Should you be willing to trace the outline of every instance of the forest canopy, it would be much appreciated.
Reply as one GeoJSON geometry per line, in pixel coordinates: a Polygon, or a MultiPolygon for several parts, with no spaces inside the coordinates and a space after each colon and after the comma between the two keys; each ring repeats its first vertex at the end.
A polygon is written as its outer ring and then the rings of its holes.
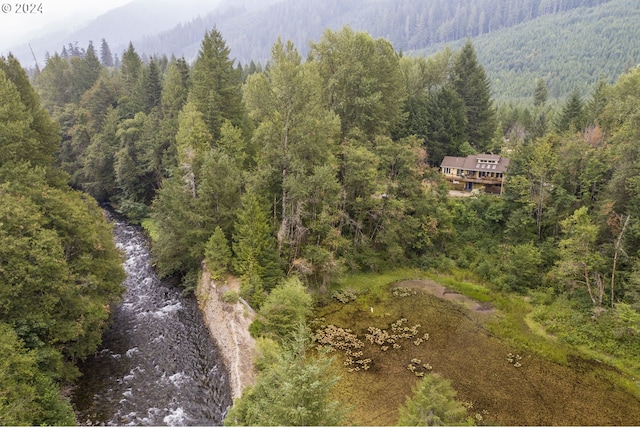
{"type": "MultiPolygon", "coordinates": [[[[203,258],[212,263],[217,277],[230,273],[242,279],[240,295],[262,315],[252,332],[283,343],[293,323],[308,318],[306,289],[322,294],[347,272],[381,272],[401,265],[446,272],[459,268],[473,273],[492,291],[529,296],[540,303],[534,318],[561,339],[602,349],[638,367],[639,271],[638,116],[640,68],[631,69],[614,83],[603,81],[586,97],[577,89],[558,106],[549,104],[546,75],[531,80],[531,103],[524,107],[495,102],[488,77],[470,39],[458,50],[445,49],[429,57],[406,57],[387,40],[345,27],[339,30],[327,29],[304,58],[293,42],[277,40],[267,64],[243,67],[235,63],[219,30],[207,30],[193,65],[183,58],[141,57],[130,43],[117,67],[109,64],[108,46],[54,54],[33,81],[44,109],[22,70],[11,56],[0,63],[0,92],[7,101],[0,109],[0,177],[0,238],[3,322],[11,331],[2,346],[14,348],[18,364],[46,372],[50,382],[29,382],[25,395],[76,374],[67,363],[93,352],[108,318],[108,307],[117,300],[123,273],[103,215],[92,198],[68,187],[66,181],[152,231],[152,253],[159,273],[190,290],[196,286],[203,258]],[[451,197],[438,167],[444,157],[476,153],[497,153],[511,160],[502,196],[479,194],[464,199],[451,197]],[[17,292],[36,298],[13,300],[17,292]],[[32,310],[28,304],[43,306],[46,310],[32,310]]],[[[278,379],[305,358],[300,351],[285,352],[265,375],[278,379]]],[[[270,389],[258,381],[252,398],[261,406],[270,389]]],[[[244,402],[233,416],[251,420],[251,402],[244,402]]],[[[58,421],[59,413],[25,419],[25,423],[58,421]]],[[[322,375],[326,366],[310,364],[310,375],[322,375]]]]}
{"type": "Polygon", "coordinates": [[[112,233],[103,212],[93,198],[68,187],[66,174],[53,164],[59,145],[59,125],[50,119],[19,63],[10,56],[0,59],[0,150],[0,315],[2,367],[0,377],[0,423],[5,424],[73,424],[74,416],[69,403],[59,397],[59,385],[75,378],[80,374],[73,363],[93,353],[98,346],[109,319],[110,307],[117,302],[122,291],[121,283],[124,278],[120,255],[114,246],[112,233]]]}

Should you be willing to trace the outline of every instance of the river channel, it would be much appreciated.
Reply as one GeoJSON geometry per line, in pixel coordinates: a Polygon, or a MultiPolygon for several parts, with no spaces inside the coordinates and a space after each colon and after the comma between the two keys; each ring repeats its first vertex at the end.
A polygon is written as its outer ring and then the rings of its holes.
{"type": "Polygon", "coordinates": [[[73,393],[72,400],[77,412],[77,423],[93,425],[220,425],[232,401],[228,377],[220,355],[205,326],[195,298],[182,296],[180,291],[160,281],[153,269],[147,240],[140,230],[123,222],[115,220],[115,237],[117,245],[125,254],[126,290],[122,302],[114,309],[112,326],[103,336],[103,344],[95,356],[88,359],[81,367],[83,375],[73,393]]]}

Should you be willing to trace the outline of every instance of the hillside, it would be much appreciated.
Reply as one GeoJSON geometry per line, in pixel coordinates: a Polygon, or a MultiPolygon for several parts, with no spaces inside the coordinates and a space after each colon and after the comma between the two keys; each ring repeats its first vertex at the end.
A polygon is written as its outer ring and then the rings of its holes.
{"type": "Polygon", "coordinates": [[[578,1],[527,0],[515,1],[493,0],[471,1],[467,0],[418,2],[406,0],[357,0],[350,2],[335,0],[320,2],[309,0],[288,0],[263,4],[222,6],[216,11],[153,37],[147,37],[134,43],[141,52],[183,55],[190,61],[198,53],[200,37],[211,27],[219,28],[238,63],[264,62],[269,58],[271,47],[278,37],[293,41],[303,56],[308,52],[309,41],[317,41],[326,28],[338,29],[347,24],[355,30],[368,32],[375,37],[383,37],[391,41],[396,49],[412,55],[423,55],[441,50],[444,46],[459,47],[467,37],[472,37],[480,60],[491,79],[495,98],[499,100],[530,98],[536,77],[544,77],[549,85],[549,98],[561,98],[578,85],[586,95],[602,75],[611,83],[623,72],[640,61],[640,47],[634,42],[640,38],[639,16],[640,4],[634,0],[578,1]]]}
{"type": "MultiPolygon", "coordinates": [[[[103,38],[109,42],[112,52],[120,54],[132,40],[137,51],[147,55],[184,56],[189,63],[196,57],[203,34],[214,27],[222,33],[237,63],[266,62],[278,37],[293,41],[303,57],[307,54],[310,41],[318,41],[326,28],[338,29],[345,25],[390,40],[397,50],[413,55],[427,55],[442,49],[446,44],[456,49],[470,36],[492,83],[495,98],[499,100],[528,99],[531,95],[535,78],[546,78],[550,98],[562,98],[577,84],[586,95],[601,76],[612,82],[625,70],[640,62],[640,48],[635,41],[640,38],[640,4],[633,0],[433,0],[422,2],[407,0],[355,0],[348,2],[337,0],[257,0],[204,2],[200,0],[181,2],[165,1],[150,7],[148,0],[136,0],[128,5],[114,10],[100,17],[85,27],[70,34],[33,41],[32,46],[42,62],[46,51],[52,52],[71,42],[85,47],[90,39],[97,43],[103,38]]],[[[33,62],[27,46],[13,51],[25,65],[33,62]]]]}
{"type": "MultiPolygon", "coordinates": [[[[640,46],[637,42],[640,38],[640,3],[634,0],[614,0],[595,7],[581,7],[563,13],[547,16],[486,35],[482,35],[472,39],[480,60],[490,78],[495,100],[532,99],[534,88],[536,78],[545,78],[550,98],[563,97],[577,87],[587,96],[601,77],[611,84],[623,73],[640,63],[640,46]]],[[[429,55],[443,48],[445,44],[436,44],[427,49],[408,52],[412,55],[429,55]]],[[[460,47],[463,41],[449,44],[454,49],[460,47]]]]}

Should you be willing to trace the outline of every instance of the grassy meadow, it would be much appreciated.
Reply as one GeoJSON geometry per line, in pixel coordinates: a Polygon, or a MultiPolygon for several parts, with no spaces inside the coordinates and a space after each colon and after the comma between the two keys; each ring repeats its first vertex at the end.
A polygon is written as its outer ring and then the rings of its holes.
{"type": "Polygon", "coordinates": [[[359,425],[391,425],[397,422],[398,410],[422,376],[437,373],[450,380],[475,423],[479,425],[633,425],[640,419],[640,392],[631,375],[596,359],[594,355],[562,343],[547,334],[530,316],[532,308],[526,297],[493,294],[473,277],[459,271],[445,276],[417,270],[402,269],[382,274],[358,274],[345,278],[320,300],[312,327],[319,343],[333,348],[334,364],[342,377],[335,390],[335,397],[353,406],[347,422],[359,425]],[[446,300],[417,285],[418,281],[423,278],[424,283],[437,282],[445,287],[447,293],[461,293],[476,299],[493,310],[470,310],[458,302],[446,300]]]}

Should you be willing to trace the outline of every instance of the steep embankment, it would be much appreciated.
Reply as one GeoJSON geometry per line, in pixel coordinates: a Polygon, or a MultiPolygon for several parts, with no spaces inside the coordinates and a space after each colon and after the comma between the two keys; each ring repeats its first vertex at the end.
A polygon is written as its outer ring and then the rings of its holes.
{"type": "Polygon", "coordinates": [[[239,289],[239,282],[234,277],[222,282],[213,280],[208,270],[204,267],[202,276],[197,288],[196,295],[207,326],[222,355],[229,374],[229,380],[234,398],[241,397],[244,387],[253,383],[255,375],[253,364],[255,352],[255,341],[248,332],[248,328],[254,318],[255,314],[250,308],[240,303],[231,304],[223,301],[223,296],[227,291],[239,289]]]}

